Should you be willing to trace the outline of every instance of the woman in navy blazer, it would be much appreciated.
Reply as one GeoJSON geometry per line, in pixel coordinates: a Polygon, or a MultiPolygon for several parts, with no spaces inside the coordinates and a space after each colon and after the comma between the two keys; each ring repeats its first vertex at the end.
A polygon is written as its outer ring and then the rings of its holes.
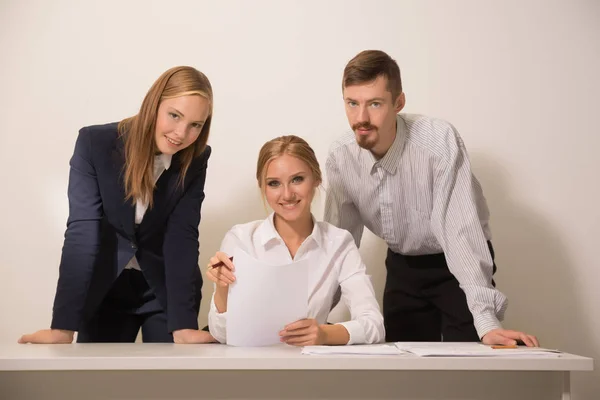
{"type": "Polygon", "coordinates": [[[120,122],[83,128],[79,133],[71,160],[68,192],[69,210],[51,327],[20,338],[20,343],[71,343],[77,331],[77,342],[134,342],[141,327],[143,342],[203,343],[214,340],[207,332],[199,330],[197,320],[201,297],[202,278],[198,267],[199,245],[198,228],[203,200],[207,163],[211,150],[207,144],[211,123],[213,99],[211,84],[205,75],[191,67],[175,67],[162,74],[149,90],[137,115],[120,122]]]}

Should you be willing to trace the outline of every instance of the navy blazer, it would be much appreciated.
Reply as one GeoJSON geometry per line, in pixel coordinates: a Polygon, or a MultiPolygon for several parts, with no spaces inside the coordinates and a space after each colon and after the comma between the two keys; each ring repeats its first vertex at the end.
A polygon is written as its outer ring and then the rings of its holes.
{"type": "Polygon", "coordinates": [[[198,232],[207,166],[211,150],[208,146],[201,156],[195,158],[188,169],[183,187],[179,183],[180,161],[177,153],[173,156],[170,168],[162,173],[156,184],[153,207],[147,210],[141,223],[136,227],[134,202],[126,200],[123,180],[124,164],[124,139],[118,135],[117,123],[86,127],[80,130],[71,160],[68,190],[69,204],[69,215],[60,265],[60,272],[53,309],[52,328],[77,331],[81,323],[92,316],[123,269],[135,254],[146,280],[166,313],[169,332],[180,329],[196,329],[201,296],[202,279],[198,264],[199,249],[198,232]]]}

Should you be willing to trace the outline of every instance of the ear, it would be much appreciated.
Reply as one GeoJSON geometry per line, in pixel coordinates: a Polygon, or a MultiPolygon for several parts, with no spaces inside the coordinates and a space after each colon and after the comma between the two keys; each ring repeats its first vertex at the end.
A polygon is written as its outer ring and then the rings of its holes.
{"type": "Polygon", "coordinates": [[[322,183],[322,181],[320,180],[315,180],[313,187],[313,196],[315,195],[319,187],[322,183]]]}
{"type": "Polygon", "coordinates": [[[394,106],[396,114],[397,113],[398,113],[404,108],[406,101],[405,94],[406,93],[402,92],[397,96],[394,106]]]}

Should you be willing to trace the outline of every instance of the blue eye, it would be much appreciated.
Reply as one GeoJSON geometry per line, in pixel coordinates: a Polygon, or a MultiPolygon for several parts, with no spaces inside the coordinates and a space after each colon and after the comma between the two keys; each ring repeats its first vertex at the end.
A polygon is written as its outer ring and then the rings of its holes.
{"type": "Polygon", "coordinates": [[[273,181],[270,181],[266,184],[270,187],[275,187],[279,186],[279,182],[275,180],[271,180],[273,181]]]}
{"type": "Polygon", "coordinates": [[[357,103],[353,101],[349,101],[347,104],[351,107],[355,107],[357,104],[357,103]]]}
{"type": "Polygon", "coordinates": [[[169,112],[169,115],[171,118],[176,120],[179,119],[179,115],[175,114],[176,113],[169,112]]]}
{"type": "Polygon", "coordinates": [[[193,122],[192,127],[198,129],[202,128],[203,125],[199,123],[194,123],[193,122]]]}
{"type": "Polygon", "coordinates": [[[375,108],[379,108],[381,105],[382,104],[378,102],[375,102],[371,103],[371,106],[375,108]]]}
{"type": "Polygon", "coordinates": [[[300,183],[304,181],[304,177],[300,176],[299,176],[292,178],[292,183],[300,183]]]}

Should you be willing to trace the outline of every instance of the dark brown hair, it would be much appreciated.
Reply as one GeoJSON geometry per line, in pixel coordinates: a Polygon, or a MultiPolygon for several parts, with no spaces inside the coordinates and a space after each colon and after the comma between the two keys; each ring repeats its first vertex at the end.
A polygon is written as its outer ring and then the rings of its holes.
{"type": "Polygon", "coordinates": [[[395,60],[383,51],[375,50],[366,50],[361,52],[349,61],[344,70],[342,85],[342,89],[349,86],[372,82],[379,76],[383,76],[387,78],[387,90],[391,92],[392,96],[392,101],[395,101],[402,92],[402,85],[400,71],[399,67],[395,60]]]}

